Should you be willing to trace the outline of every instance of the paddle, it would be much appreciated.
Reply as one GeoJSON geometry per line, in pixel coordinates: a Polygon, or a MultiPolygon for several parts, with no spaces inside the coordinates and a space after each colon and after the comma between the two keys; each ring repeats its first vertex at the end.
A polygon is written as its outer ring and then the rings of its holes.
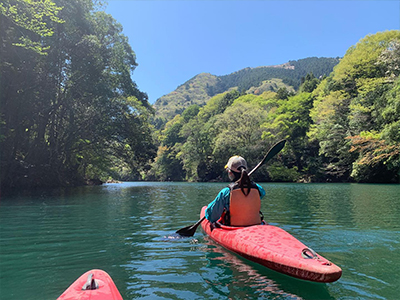
{"type": "Polygon", "coordinates": [[[272,147],[265,156],[262,161],[257,164],[248,174],[249,176],[254,172],[263,164],[268,161],[283,149],[284,145],[285,147],[286,140],[281,140],[272,147]]]}
{"type": "MultiPolygon", "coordinates": [[[[257,164],[248,174],[249,175],[250,175],[255,171],[263,164],[268,161],[278,153],[281,151],[284,146],[286,142],[286,140],[281,140],[272,147],[265,156],[262,161],[257,164]]],[[[197,229],[197,228],[205,218],[205,216],[198,221],[194,224],[183,228],[175,232],[179,234],[179,235],[188,237],[193,236],[197,229]]]]}

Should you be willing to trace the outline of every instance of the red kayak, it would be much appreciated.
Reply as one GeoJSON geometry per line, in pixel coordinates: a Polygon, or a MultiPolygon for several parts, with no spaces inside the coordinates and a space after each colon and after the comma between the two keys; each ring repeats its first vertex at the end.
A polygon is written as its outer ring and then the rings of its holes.
{"type": "MultiPolygon", "coordinates": [[[[342,271],[340,268],[315,252],[306,246],[286,231],[278,227],[266,224],[243,227],[236,227],[217,224],[218,226],[211,229],[210,223],[206,218],[201,224],[204,231],[216,242],[228,249],[248,259],[281,273],[305,280],[317,282],[333,282],[337,280],[341,277],[342,271]]],[[[204,217],[206,206],[204,206],[201,211],[200,218],[204,217]]]]}
{"type": "Polygon", "coordinates": [[[73,283],[69,287],[57,300],[122,300],[122,297],[119,292],[116,286],[111,278],[105,271],[96,269],[88,271],[81,276],[73,283]]]}

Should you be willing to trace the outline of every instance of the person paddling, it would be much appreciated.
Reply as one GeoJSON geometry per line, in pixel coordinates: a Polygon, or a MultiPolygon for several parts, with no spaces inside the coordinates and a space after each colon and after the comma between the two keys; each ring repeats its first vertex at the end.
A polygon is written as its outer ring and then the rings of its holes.
{"type": "Polygon", "coordinates": [[[250,181],[247,171],[247,162],[242,156],[232,156],[225,167],[228,173],[228,177],[232,182],[229,186],[221,190],[214,200],[208,205],[204,216],[212,223],[217,222],[223,215],[223,222],[225,225],[238,226],[247,226],[261,224],[262,220],[260,209],[261,205],[261,200],[266,194],[265,190],[257,183],[250,181]]]}

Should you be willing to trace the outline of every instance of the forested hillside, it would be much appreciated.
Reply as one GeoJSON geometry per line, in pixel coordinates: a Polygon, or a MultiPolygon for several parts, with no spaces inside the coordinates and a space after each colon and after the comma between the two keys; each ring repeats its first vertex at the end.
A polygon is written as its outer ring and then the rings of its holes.
{"type": "Polygon", "coordinates": [[[275,66],[266,66],[254,68],[246,68],[230,74],[222,76],[216,76],[204,73],[198,75],[188,81],[169,94],[162,97],[157,100],[154,106],[156,111],[155,120],[156,127],[161,128],[165,123],[176,115],[182,113],[184,109],[191,105],[196,104],[202,107],[212,96],[235,89],[242,93],[247,93],[260,94],[265,91],[277,91],[281,88],[285,88],[289,91],[294,91],[298,89],[306,75],[311,73],[318,78],[329,75],[332,71],[334,66],[339,62],[339,58],[323,58],[311,57],[275,66]]]}
{"type": "Polygon", "coordinates": [[[183,180],[196,181],[227,180],[222,168],[231,155],[243,155],[251,166],[255,166],[273,143],[285,138],[288,142],[283,152],[268,168],[264,168],[253,177],[260,181],[344,181],[373,182],[399,182],[400,168],[400,31],[388,31],[368,36],[349,49],[344,57],[329,76],[321,79],[309,74],[304,77],[297,93],[292,94],[282,89],[276,91],[266,91],[259,95],[240,92],[236,90],[219,94],[213,97],[202,107],[195,105],[190,106],[167,123],[164,129],[158,133],[159,145],[157,157],[148,175],[148,179],[165,180],[183,180]]]}
{"type": "Polygon", "coordinates": [[[184,109],[191,105],[195,104],[203,106],[209,98],[214,95],[211,92],[210,88],[216,85],[218,81],[218,77],[207,73],[202,73],[197,75],[180,86],[174,91],[158,99],[154,106],[156,111],[155,120],[154,122],[157,128],[161,128],[165,123],[176,115],[182,113],[184,109]]]}
{"type": "Polygon", "coordinates": [[[158,115],[148,102],[147,94],[139,89],[132,79],[132,72],[137,66],[135,53],[122,33],[122,26],[91,0],[66,0],[42,1],[15,0],[0,2],[0,102],[0,157],[1,189],[78,185],[114,179],[119,180],[171,180],[208,181],[227,180],[223,168],[230,155],[243,155],[251,167],[256,165],[272,145],[281,139],[287,139],[287,143],[280,155],[258,171],[252,179],[260,181],[342,182],[400,182],[400,30],[388,31],[366,36],[348,50],[343,59],[311,58],[290,62],[280,66],[246,69],[224,76],[202,73],[182,85],[174,92],[157,100],[158,115]]]}

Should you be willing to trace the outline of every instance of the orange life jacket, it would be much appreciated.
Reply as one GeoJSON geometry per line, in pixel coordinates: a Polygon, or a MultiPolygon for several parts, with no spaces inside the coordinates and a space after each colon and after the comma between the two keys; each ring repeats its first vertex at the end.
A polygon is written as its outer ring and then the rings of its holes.
{"type": "Polygon", "coordinates": [[[230,194],[230,205],[229,209],[230,217],[230,226],[248,226],[252,225],[261,224],[260,210],[261,206],[260,194],[258,188],[255,186],[250,189],[250,193],[246,196],[239,187],[231,187],[230,194]]]}

